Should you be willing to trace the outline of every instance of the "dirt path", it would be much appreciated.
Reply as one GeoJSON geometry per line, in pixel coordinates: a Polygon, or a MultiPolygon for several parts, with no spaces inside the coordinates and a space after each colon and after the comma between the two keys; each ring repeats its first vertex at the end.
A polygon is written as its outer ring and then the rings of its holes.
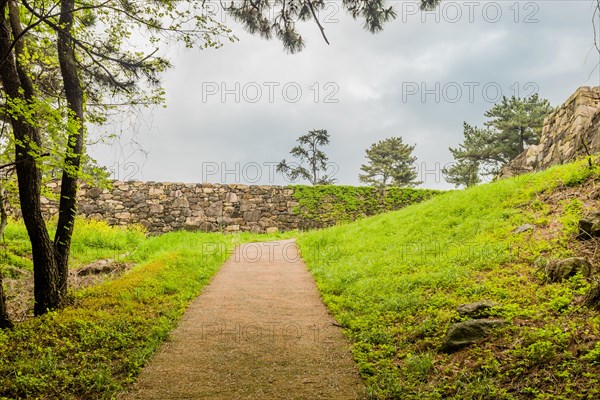
{"type": "Polygon", "coordinates": [[[245,244],[239,247],[197,299],[193,302],[169,340],[157,353],[142,373],[134,389],[126,398],[133,399],[349,399],[361,398],[364,388],[351,355],[348,343],[323,304],[312,278],[298,255],[297,247],[293,241],[245,244]]]}

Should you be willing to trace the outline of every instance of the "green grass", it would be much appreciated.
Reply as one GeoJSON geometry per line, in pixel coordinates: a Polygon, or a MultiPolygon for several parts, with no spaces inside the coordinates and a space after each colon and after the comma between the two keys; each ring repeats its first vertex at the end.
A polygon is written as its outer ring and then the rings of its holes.
{"type": "Polygon", "coordinates": [[[327,305],[352,341],[355,360],[367,384],[370,397],[379,399],[572,398],[595,398],[600,395],[598,363],[588,362],[597,359],[600,322],[598,314],[577,305],[590,284],[579,276],[563,284],[545,284],[539,276],[535,261],[541,257],[551,258],[572,254],[568,244],[576,233],[576,223],[582,212],[581,202],[575,198],[563,204],[563,214],[556,217],[563,226],[558,236],[549,240],[531,240],[528,234],[515,235],[511,231],[525,223],[540,223],[543,228],[548,215],[548,205],[539,204],[538,195],[598,179],[598,170],[590,170],[582,162],[526,176],[439,195],[426,202],[350,224],[301,234],[298,243],[327,305]],[[440,354],[439,348],[448,325],[458,320],[457,305],[487,298],[503,305],[499,315],[512,322],[488,341],[451,355],[440,354]]]}
{"type": "MultiPolygon", "coordinates": [[[[590,204],[574,195],[551,202],[552,196],[583,184],[598,184],[600,173],[581,162],[539,173],[459,191],[449,192],[401,210],[318,231],[265,235],[230,235],[178,232],[147,239],[139,228],[118,229],[93,221],[78,221],[73,240],[72,267],[103,258],[114,258],[135,264],[134,268],[122,276],[71,294],[72,302],[66,309],[19,323],[14,330],[0,332],[0,398],[110,399],[129,386],[158,346],[166,338],[190,302],[197,295],[238,243],[296,237],[324,300],[352,342],[354,358],[367,385],[368,397],[376,399],[591,399],[600,397],[600,315],[579,305],[591,282],[578,275],[563,283],[548,284],[539,269],[550,259],[578,254],[574,241],[577,220],[590,204]],[[449,355],[438,352],[448,324],[461,320],[456,311],[457,305],[484,299],[492,300],[503,305],[496,315],[510,322],[485,341],[449,355]],[[515,227],[532,222],[544,234],[512,234],[515,227]]],[[[31,268],[30,249],[23,226],[11,221],[4,238],[2,268],[31,268]]]]}
{"type": "Polygon", "coordinates": [[[427,200],[444,192],[438,190],[393,187],[379,188],[364,186],[321,185],[311,186],[298,185],[293,186],[294,196],[298,202],[295,212],[302,216],[306,226],[322,227],[351,222],[357,219],[387,211],[397,210],[407,206],[427,200]]]}
{"type": "MultiPolygon", "coordinates": [[[[118,260],[123,258],[133,249],[137,248],[145,239],[145,234],[142,228],[137,226],[132,226],[125,229],[121,229],[110,227],[102,222],[86,219],[77,219],[71,246],[70,267],[75,268],[99,259],[113,259],[118,260]]],[[[31,259],[31,245],[22,221],[9,220],[4,236],[0,243],[0,271],[10,276],[12,267],[28,270],[32,270],[33,266],[31,259]]],[[[49,228],[51,235],[53,235],[55,221],[50,221],[49,228]]]]}
{"type": "MultiPolygon", "coordinates": [[[[133,382],[144,364],[174,327],[191,300],[195,298],[237,244],[246,241],[258,241],[290,237],[291,233],[268,235],[228,235],[201,233],[177,232],[147,239],[138,228],[122,229],[109,227],[103,223],[82,220],[77,222],[73,243],[73,258],[76,265],[99,258],[113,258],[120,253],[122,261],[135,262],[136,266],[123,276],[71,294],[72,304],[65,309],[20,323],[11,331],[0,331],[0,398],[88,399],[110,399],[133,382]]],[[[23,226],[13,222],[6,235],[11,246],[25,239],[23,226]]]]}
{"type": "Polygon", "coordinates": [[[22,269],[32,269],[32,264],[30,256],[31,252],[31,246],[24,226],[20,223],[10,220],[5,231],[4,237],[0,239],[0,273],[8,277],[13,277],[16,273],[13,268],[22,269]]]}
{"type": "Polygon", "coordinates": [[[125,258],[133,249],[135,249],[143,243],[145,238],[145,233],[142,227],[138,226],[132,226],[125,229],[121,229],[110,227],[103,222],[91,220],[79,220],[76,222],[71,249],[71,261],[70,266],[74,267],[91,262],[98,259],[104,259],[109,258],[117,260],[121,258],[125,258]]]}

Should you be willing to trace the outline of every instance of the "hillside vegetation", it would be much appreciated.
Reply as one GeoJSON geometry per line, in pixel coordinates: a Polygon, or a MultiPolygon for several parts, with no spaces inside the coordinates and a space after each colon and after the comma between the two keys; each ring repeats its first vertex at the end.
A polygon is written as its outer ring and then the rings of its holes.
{"type": "MultiPolygon", "coordinates": [[[[63,310],[35,318],[18,314],[20,319],[13,330],[0,330],[0,399],[111,399],[133,382],[143,366],[172,330],[190,302],[194,299],[238,243],[283,237],[283,235],[260,236],[177,232],[147,239],[139,228],[117,228],[92,220],[79,220],[76,226],[72,249],[72,265],[74,270],[99,259],[109,260],[128,266],[126,273],[112,274],[90,286],[70,291],[70,305],[63,310]]],[[[21,298],[24,284],[26,291],[32,291],[30,249],[24,226],[13,221],[8,227],[0,258],[0,267],[5,277],[9,307],[21,309],[21,302],[26,301],[24,313],[31,313],[32,298],[21,298]]]]}
{"type": "MultiPolygon", "coordinates": [[[[576,241],[578,218],[600,206],[600,169],[580,162],[534,174],[443,194],[405,209],[322,230],[269,235],[229,235],[182,232],[147,238],[139,228],[117,229],[89,220],[78,221],[73,242],[73,272],[102,258],[123,264],[125,269],[89,286],[83,285],[70,292],[70,306],[38,318],[23,316],[12,331],[0,331],[0,398],[111,399],[134,382],[139,371],[176,324],[182,314],[238,243],[296,237],[324,300],[352,342],[354,357],[367,385],[369,399],[594,399],[600,397],[600,313],[582,306],[582,299],[598,278],[598,270],[589,278],[579,274],[559,283],[550,283],[544,270],[550,261],[570,256],[586,256],[596,266],[600,260],[595,241],[576,241]],[[507,321],[483,340],[452,353],[439,351],[450,324],[468,319],[457,312],[457,306],[482,300],[496,302],[490,316],[507,321]],[[534,229],[514,230],[526,224],[534,229]]],[[[30,249],[23,226],[13,221],[8,228],[0,256],[0,265],[12,306],[17,302],[14,283],[30,280],[30,249]]]]}
{"type": "Polygon", "coordinates": [[[438,190],[402,187],[390,187],[382,188],[366,186],[319,185],[313,186],[297,185],[293,186],[294,196],[298,203],[294,212],[302,217],[305,227],[318,228],[354,221],[358,219],[388,211],[398,210],[410,205],[425,201],[444,192],[438,190]]]}
{"type": "Polygon", "coordinates": [[[561,283],[548,283],[543,268],[552,260],[575,255],[587,255],[596,265],[600,256],[595,253],[595,243],[576,241],[577,223],[583,212],[598,209],[599,169],[582,162],[438,196],[426,202],[350,224],[301,234],[298,243],[327,305],[353,342],[354,356],[372,398],[417,399],[507,399],[524,398],[555,399],[596,398],[600,397],[600,314],[581,305],[581,300],[593,283],[579,274],[561,283]],[[499,304],[492,316],[505,319],[508,323],[493,331],[487,339],[450,354],[439,351],[449,324],[462,320],[456,309],[459,305],[487,299],[499,304]],[[513,231],[525,223],[536,227],[517,234],[513,231]]]}

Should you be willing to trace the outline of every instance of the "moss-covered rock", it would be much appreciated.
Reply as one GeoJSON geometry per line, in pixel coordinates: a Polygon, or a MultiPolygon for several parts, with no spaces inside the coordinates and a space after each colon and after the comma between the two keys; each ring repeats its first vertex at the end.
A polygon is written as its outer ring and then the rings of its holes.
{"type": "Polygon", "coordinates": [[[551,282],[559,282],[569,278],[579,273],[585,276],[589,276],[591,273],[593,268],[591,263],[586,258],[580,257],[573,257],[564,259],[553,261],[548,264],[546,271],[548,278],[551,282]]]}
{"type": "Polygon", "coordinates": [[[457,309],[460,316],[472,318],[486,318],[492,315],[492,309],[498,308],[499,304],[488,300],[483,300],[477,302],[465,304],[460,305],[457,309]]]}
{"type": "Polygon", "coordinates": [[[593,238],[600,237],[600,211],[598,211],[585,215],[579,222],[579,232],[578,239],[583,240],[587,240],[593,238]]]}
{"type": "Polygon", "coordinates": [[[466,346],[477,342],[487,337],[492,330],[506,324],[506,321],[502,319],[477,319],[451,324],[447,331],[440,350],[443,352],[450,353],[457,351],[466,346]]]}

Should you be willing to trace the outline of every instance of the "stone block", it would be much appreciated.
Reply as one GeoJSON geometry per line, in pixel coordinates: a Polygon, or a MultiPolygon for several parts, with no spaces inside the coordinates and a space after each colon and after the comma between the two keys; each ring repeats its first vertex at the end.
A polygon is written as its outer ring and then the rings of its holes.
{"type": "Polygon", "coordinates": [[[260,220],[262,215],[260,211],[258,210],[253,210],[251,211],[247,211],[243,213],[243,218],[247,221],[251,222],[255,222],[260,220]]]}
{"type": "Polygon", "coordinates": [[[184,197],[177,197],[173,202],[172,206],[175,208],[189,208],[189,204],[188,200],[184,197]]]}

